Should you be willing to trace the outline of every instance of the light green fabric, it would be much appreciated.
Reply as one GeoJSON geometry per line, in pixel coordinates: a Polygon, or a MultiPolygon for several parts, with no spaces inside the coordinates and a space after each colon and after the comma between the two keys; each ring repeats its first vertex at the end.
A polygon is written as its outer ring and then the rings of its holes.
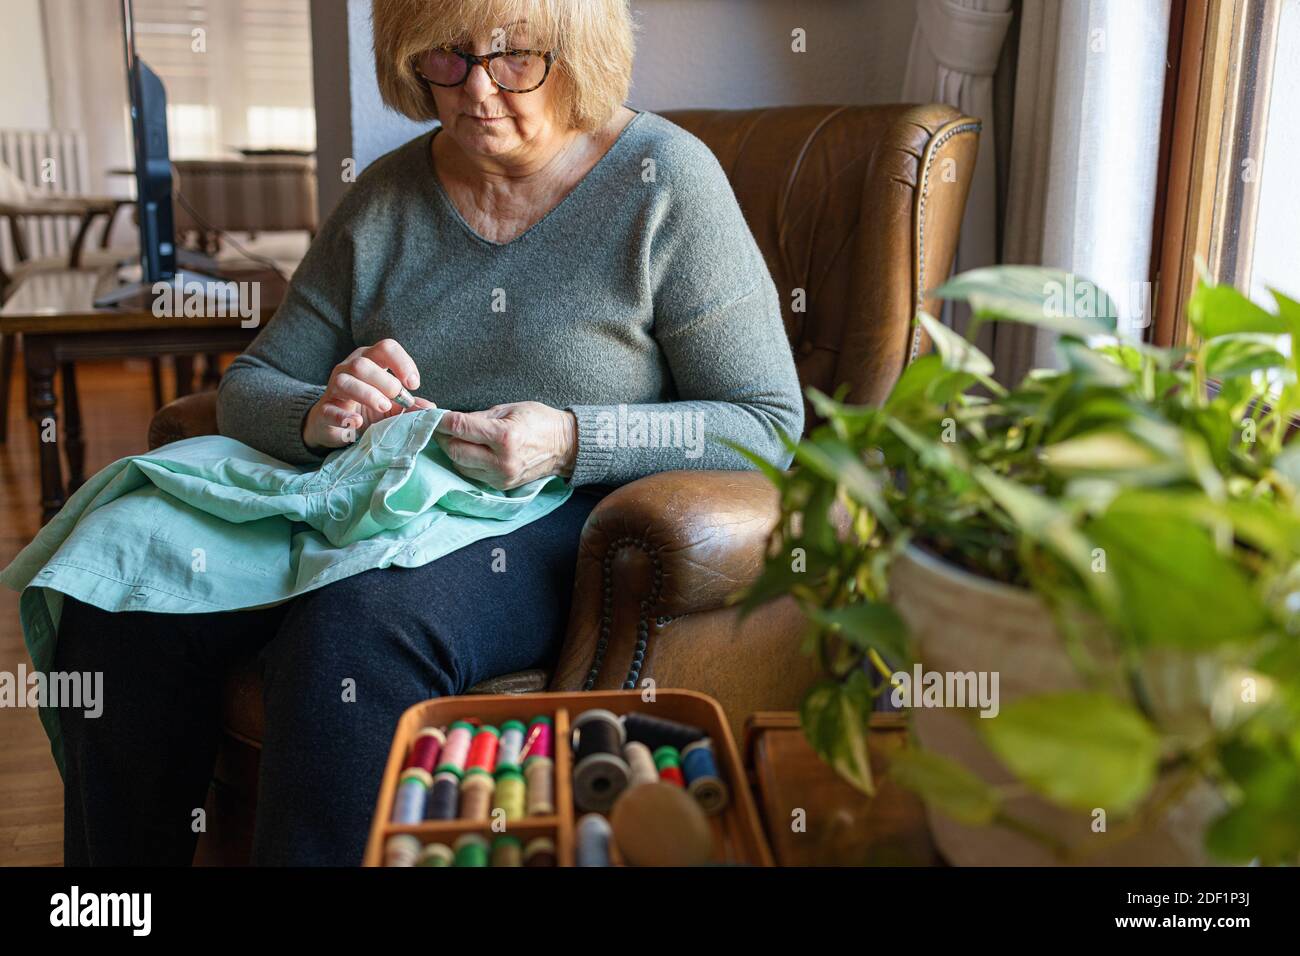
{"type": "MultiPolygon", "coordinates": [[[[362,571],[390,566],[417,567],[475,541],[508,533],[556,509],[572,492],[559,477],[541,479],[504,493],[459,476],[432,437],[443,410],[425,410],[401,414],[370,427],[353,446],[331,453],[316,471],[294,467],[229,438],[208,435],[175,443],[145,455],[122,459],[93,476],[0,575],[0,583],[21,592],[20,614],[27,646],[37,670],[50,670],[64,594],[106,610],[193,613],[236,610],[271,605],[362,571]]],[[[41,715],[59,765],[63,766],[56,712],[42,707],[41,715]]]]}

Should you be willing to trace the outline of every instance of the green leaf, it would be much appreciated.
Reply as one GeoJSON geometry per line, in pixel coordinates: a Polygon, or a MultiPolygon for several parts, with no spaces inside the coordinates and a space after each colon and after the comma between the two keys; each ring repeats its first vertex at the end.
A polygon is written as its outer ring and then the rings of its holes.
{"type": "Polygon", "coordinates": [[[880,521],[890,527],[896,527],[896,521],[884,500],[879,481],[852,447],[833,436],[808,437],[799,444],[794,453],[795,460],[825,480],[843,486],[851,497],[870,508],[880,521]]]}
{"type": "Polygon", "coordinates": [[[1217,337],[1206,346],[1205,365],[1207,374],[1220,379],[1249,375],[1261,369],[1272,369],[1284,367],[1288,361],[1276,347],[1276,337],[1253,334],[1240,334],[1217,337]]]}
{"type": "Polygon", "coordinates": [[[1021,322],[1079,338],[1114,334],[1118,312],[1111,297],[1089,280],[1058,270],[1032,266],[1004,265],[973,270],[957,275],[933,293],[940,298],[966,301],[978,318],[1021,322]]]}
{"type": "Polygon", "coordinates": [[[785,473],[763,457],[741,445],[724,438],[718,440],[749,461],[778,488],[784,487],[785,481],[785,473]]]}
{"type": "Polygon", "coordinates": [[[844,779],[861,792],[873,796],[875,792],[866,741],[873,699],[869,680],[863,671],[854,671],[843,684],[832,681],[822,681],[812,687],[804,698],[801,708],[801,721],[806,737],[816,753],[844,779]]]}
{"type": "Polygon", "coordinates": [[[847,405],[827,395],[814,387],[807,387],[806,392],[810,404],[816,413],[829,421],[838,422],[844,425],[849,432],[858,432],[874,423],[880,416],[880,410],[876,407],[847,405]]]}
{"type": "Polygon", "coordinates": [[[891,756],[889,776],[902,786],[916,793],[935,809],[961,823],[973,826],[987,825],[994,820],[1000,807],[1000,797],[991,787],[955,761],[931,752],[909,748],[900,751],[891,756]]]}
{"type": "Polygon", "coordinates": [[[1114,579],[1121,596],[1121,612],[1110,619],[1113,625],[1142,645],[1175,645],[1194,650],[1255,636],[1269,621],[1266,605],[1230,555],[1220,551],[1211,532],[1197,521],[1150,507],[1151,497],[1126,492],[1115,499],[1105,513],[1088,524],[1087,533],[1105,551],[1105,576],[1114,579]]]}
{"type": "Polygon", "coordinates": [[[1278,306],[1279,314],[1286,323],[1292,335],[1300,335],[1300,303],[1279,291],[1270,287],[1269,290],[1278,306]]]}
{"type": "MultiPolygon", "coordinates": [[[[1245,864],[1258,859],[1265,865],[1293,864],[1300,853],[1300,816],[1293,805],[1284,809],[1257,805],[1253,800],[1248,799],[1214,821],[1207,830],[1205,840],[1206,847],[1213,856],[1226,863],[1245,864]]],[[[1295,799],[1300,801],[1300,791],[1296,791],[1295,799]]]]}
{"type": "Polygon", "coordinates": [[[1069,367],[1077,376],[1081,382],[1099,385],[1109,388],[1126,388],[1132,384],[1134,377],[1133,372],[1118,360],[1115,353],[1090,348],[1080,343],[1065,341],[1059,347],[1069,367]]]}
{"type": "Polygon", "coordinates": [[[1092,572],[1092,545],[1088,538],[1077,528],[1071,515],[1052,500],[1021,485],[1001,477],[983,467],[975,469],[975,477],[999,506],[1003,508],[1026,537],[1053,552],[1075,571],[1103,608],[1113,608],[1116,600],[1113,583],[1107,578],[1092,572]]]}
{"type": "Polygon", "coordinates": [[[1290,332],[1290,328],[1285,320],[1268,312],[1230,285],[1198,285],[1188,303],[1188,319],[1193,330],[1204,339],[1212,339],[1226,335],[1242,333],[1261,333],[1278,334],[1290,332]]]}
{"type": "Polygon", "coordinates": [[[907,630],[903,620],[893,608],[886,604],[865,602],[835,609],[815,611],[814,616],[817,621],[825,625],[838,627],[841,635],[848,643],[863,650],[874,649],[893,667],[903,667],[910,663],[907,630]]]}
{"type": "Polygon", "coordinates": [[[915,404],[925,402],[929,396],[932,389],[939,381],[960,380],[965,388],[974,380],[970,377],[944,369],[942,357],[935,353],[926,353],[906,366],[883,406],[883,411],[889,414],[899,414],[915,404]]]}
{"type": "Polygon", "coordinates": [[[1120,472],[1140,473],[1144,470],[1168,465],[1168,460],[1127,432],[1116,429],[1102,429],[1047,446],[1041,452],[1042,459],[1047,466],[1064,474],[1120,472]]]}
{"type": "Polygon", "coordinates": [[[932,316],[922,311],[918,313],[917,319],[930,337],[947,370],[977,375],[992,375],[994,371],[994,363],[970,342],[932,316]]]}
{"type": "Polygon", "coordinates": [[[1300,767],[1281,741],[1276,739],[1259,741],[1231,740],[1220,750],[1220,764],[1241,792],[1236,806],[1213,823],[1207,834],[1207,846],[1214,855],[1228,862],[1245,863],[1257,858],[1266,865],[1295,862],[1300,851],[1300,767]]]}
{"type": "Polygon", "coordinates": [[[977,729],[1000,760],[1030,787],[1058,805],[1086,811],[1101,807],[1111,814],[1125,815],[1147,795],[1155,780],[1160,749],[1159,734],[1133,707],[1108,695],[1088,692],[1066,692],[1026,697],[1003,706],[995,718],[977,720],[977,729]]]}

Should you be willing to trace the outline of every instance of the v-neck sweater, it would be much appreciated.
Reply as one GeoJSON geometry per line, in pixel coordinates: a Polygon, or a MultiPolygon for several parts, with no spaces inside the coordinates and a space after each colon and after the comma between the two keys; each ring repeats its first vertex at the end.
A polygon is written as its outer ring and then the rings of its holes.
{"type": "Polygon", "coordinates": [[[753,466],[726,443],[737,443],[782,468],[791,460],[780,434],[797,437],[803,426],[803,404],[774,283],[718,159],[699,139],[657,114],[639,111],[588,173],[542,218],[507,243],[488,240],[471,229],[439,182],[432,152],[433,130],[377,160],[354,182],[311,246],[274,317],[223,376],[217,409],[221,432],[287,462],[314,467],[323,459],[301,441],[303,417],[320,398],[333,368],[357,348],[391,337],[407,350],[420,371],[419,395],[443,408],[472,411],[529,399],[575,413],[579,444],[571,485],[617,485],[655,472],[678,469],[745,469],[753,466]]]}

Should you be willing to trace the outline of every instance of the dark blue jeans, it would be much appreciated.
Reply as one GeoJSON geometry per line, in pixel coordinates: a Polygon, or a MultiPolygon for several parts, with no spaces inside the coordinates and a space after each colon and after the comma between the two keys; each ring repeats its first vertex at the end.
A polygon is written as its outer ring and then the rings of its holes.
{"type": "Polygon", "coordinates": [[[196,847],[195,813],[205,802],[218,742],[221,674],[232,661],[259,651],[265,677],[265,729],[260,768],[254,863],[276,865],[359,865],[396,721],[407,707],[426,698],[462,693],[481,680],[554,661],[568,618],[580,532],[597,498],[577,492],[563,507],[507,536],[485,539],[418,569],[389,568],[355,575],[270,609],[189,615],[108,613],[69,598],[65,604],[53,670],[104,673],[104,713],[93,720],[70,708],[60,712],[65,744],[65,863],[69,865],[188,865],[196,847]]]}

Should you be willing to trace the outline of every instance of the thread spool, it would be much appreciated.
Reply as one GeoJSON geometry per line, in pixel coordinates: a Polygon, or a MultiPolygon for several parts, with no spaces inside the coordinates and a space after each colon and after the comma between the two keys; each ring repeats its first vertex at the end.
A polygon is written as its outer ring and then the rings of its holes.
{"type": "Polygon", "coordinates": [[[499,745],[497,755],[497,770],[505,767],[519,768],[522,763],[522,752],[526,731],[524,724],[520,721],[512,719],[502,723],[499,745]]]}
{"type": "Polygon", "coordinates": [[[438,765],[435,772],[452,772],[459,778],[463,776],[475,727],[467,721],[461,720],[453,723],[449,728],[438,765]]]}
{"type": "Polygon", "coordinates": [[[685,788],[685,781],[680,768],[680,756],[676,748],[669,746],[663,746],[654,751],[653,756],[660,780],[678,787],[685,788]]]}
{"type": "Polygon", "coordinates": [[[460,819],[489,820],[495,786],[492,776],[486,771],[480,768],[469,770],[461,783],[460,792],[460,819]]]}
{"type": "Polygon", "coordinates": [[[526,816],[541,816],[550,815],[555,812],[554,793],[554,768],[553,759],[546,757],[535,757],[527,762],[524,771],[526,786],[526,816]]]}
{"type": "Polygon", "coordinates": [[[477,834],[464,834],[454,842],[454,867],[487,867],[489,858],[487,839],[477,834]]]}
{"type": "Polygon", "coordinates": [[[573,728],[575,759],[573,775],[574,795],[580,807],[587,810],[603,812],[608,810],[621,792],[626,789],[630,775],[630,769],[621,754],[625,739],[622,722],[612,712],[602,709],[592,709],[581,714],[575,719],[573,728]]]}
{"type": "Polygon", "coordinates": [[[491,867],[523,867],[523,850],[520,841],[512,836],[505,835],[497,837],[492,846],[491,867]]]}
{"type": "Polygon", "coordinates": [[[385,865],[389,867],[413,867],[420,854],[421,850],[420,840],[412,834],[398,834],[389,838],[385,846],[385,865]]]}
{"type": "Polygon", "coordinates": [[[681,769],[686,781],[687,789],[706,813],[711,815],[719,813],[725,808],[729,800],[729,791],[717,769],[711,742],[707,737],[688,746],[681,754],[681,769]]]}
{"type": "Polygon", "coordinates": [[[557,863],[557,854],[554,841],[546,837],[537,837],[530,841],[524,849],[523,856],[523,867],[554,867],[557,863]]]}
{"type": "Polygon", "coordinates": [[[526,784],[523,774],[515,770],[509,770],[498,775],[495,782],[494,809],[502,810],[507,821],[522,819],[526,814],[526,784]]]}
{"type": "Polygon", "coordinates": [[[416,864],[420,867],[449,867],[453,865],[454,855],[450,847],[441,843],[434,843],[426,846],[421,852],[416,864]]]}
{"type": "Polygon", "coordinates": [[[497,728],[491,725],[483,725],[473,736],[466,762],[466,772],[476,769],[480,769],[491,772],[495,769],[500,733],[497,728]]]}
{"type": "Polygon", "coordinates": [[[433,781],[428,772],[418,768],[411,768],[402,773],[397,789],[393,807],[391,822],[401,824],[417,823],[424,819],[427,799],[433,781]]]}
{"type": "Polygon", "coordinates": [[[544,716],[537,716],[530,721],[527,731],[527,738],[521,752],[521,761],[526,766],[530,760],[537,758],[553,759],[552,728],[551,718],[544,716]]]}
{"type": "Polygon", "coordinates": [[[441,730],[435,727],[428,727],[421,730],[417,735],[413,743],[404,769],[418,768],[433,775],[438,758],[446,741],[446,736],[441,730]]]}
{"type": "Polygon", "coordinates": [[[596,813],[589,813],[579,819],[576,830],[576,865],[580,867],[606,867],[611,865],[610,856],[610,843],[612,832],[610,825],[604,816],[596,813]]]}
{"type": "Polygon", "coordinates": [[[670,746],[680,751],[690,744],[706,736],[705,732],[698,727],[638,712],[633,712],[624,716],[623,720],[628,740],[642,742],[652,751],[665,745],[670,746]]]}
{"type": "Polygon", "coordinates": [[[650,750],[644,743],[630,739],[623,749],[623,756],[629,767],[630,773],[629,790],[644,784],[658,782],[659,774],[650,750]]]}
{"type": "Polygon", "coordinates": [[[444,771],[433,777],[433,783],[425,810],[425,818],[431,820],[451,820],[456,818],[459,811],[460,797],[460,780],[454,772],[444,771]]]}

